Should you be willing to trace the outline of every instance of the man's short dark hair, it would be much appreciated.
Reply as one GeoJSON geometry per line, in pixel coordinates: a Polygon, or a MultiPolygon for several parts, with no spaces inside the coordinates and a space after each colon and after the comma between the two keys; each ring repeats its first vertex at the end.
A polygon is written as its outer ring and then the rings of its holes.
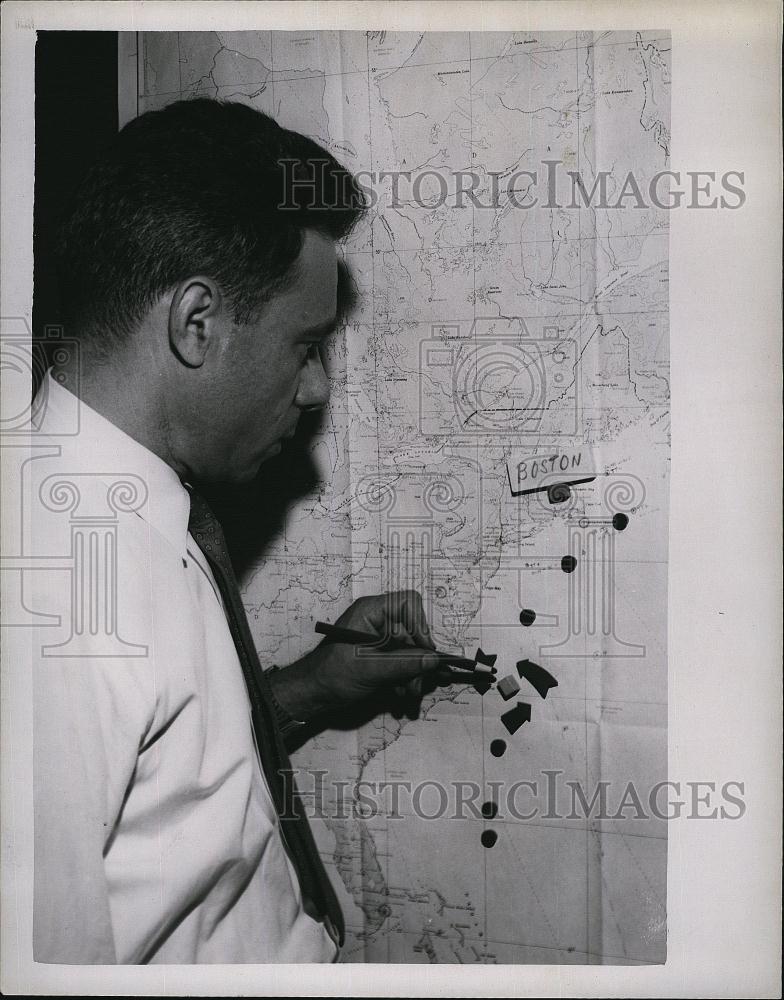
{"type": "Polygon", "coordinates": [[[111,343],[128,336],[159,297],[189,275],[204,274],[216,281],[229,301],[236,323],[246,323],[258,314],[264,302],[284,286],[302,246],[304,229],[314,229],[336,241],[348,234],[366,204],[353,176],[316,142],[278,125],[272,118],[244,104],[196,98],[144,114],[127,124],[81,183],[60,234],[58,260],[64,318],[73,333],[111,343]]]}

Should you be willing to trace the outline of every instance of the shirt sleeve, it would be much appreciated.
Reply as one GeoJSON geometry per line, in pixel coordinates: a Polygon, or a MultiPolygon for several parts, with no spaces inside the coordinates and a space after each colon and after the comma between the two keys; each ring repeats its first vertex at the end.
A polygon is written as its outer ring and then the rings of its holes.
{"type": "Polygon", "coordinates": [[[104,861],[129,786],[133,778],[139,749],[153,721],[154,706],[148,681],[149,664],[122,658],[37,658],[34,679],[34,871],[33,958],[39,962],[74,964],[112,964],[117,962],[104,861]]]}

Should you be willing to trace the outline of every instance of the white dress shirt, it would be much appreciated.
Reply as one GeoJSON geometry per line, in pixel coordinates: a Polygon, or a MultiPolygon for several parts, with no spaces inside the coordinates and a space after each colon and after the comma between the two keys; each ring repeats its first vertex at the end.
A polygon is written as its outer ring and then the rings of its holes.
{"type": "Polygon", "coordinates": [[[67,963],[243,963],[335,961],[338,948],[324,926],[304,912],[298,881],[283,844],[279,823],[258,759],[243,675],[211,569],[188,532],[189,496],[169,466],[46,375],[39,399],[44,420],[28,468],[24,502],[30,512],[31,543],[43,569],[32,573],[31,610],[54,617],[33,632],[35,848],[34,960],[67,963]]]}

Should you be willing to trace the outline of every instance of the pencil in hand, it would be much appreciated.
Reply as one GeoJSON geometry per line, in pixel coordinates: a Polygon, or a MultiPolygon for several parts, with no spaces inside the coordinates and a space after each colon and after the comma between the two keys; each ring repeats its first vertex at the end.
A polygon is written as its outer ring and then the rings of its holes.
{"type": "MultiPolygon", "coordinates": [[[[333,625],[318,621],[315,626],[315,631],[336,642],[341,642],[359,645],[380,645],[384,649],[403,648],[418,648],[408,643],[386,640],[375,634],[333,625]]],[[[481,674],[493,677],[496,673],[496,669],[459,655],[436,650],[422,649],[426,653],[441,658],[446,666],[457,669],[464,673],[481,674]]]]}

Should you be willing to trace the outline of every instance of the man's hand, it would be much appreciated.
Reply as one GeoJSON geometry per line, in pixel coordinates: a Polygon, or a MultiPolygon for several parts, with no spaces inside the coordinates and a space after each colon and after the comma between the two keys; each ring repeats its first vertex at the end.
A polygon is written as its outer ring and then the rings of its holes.
{"type": "Polygon", "coordinates": [[[320,714],[353,705],[385,690],[406,698],[408,712],[417,709],[422,696],[423,680],[436,681],[445,677],[442,659],[428,651],[434,649],[420,594],[415,591],[402,591],[382,595],[360,598],[334,623],[340,626],[379,635],[379,646],[362,646],[336,642],[327,639],[300,660],[273,675],[274,693],[284,709],[294,718],[308,721],[320,714]],[[384,644],[392,642],[396,648],[390,648],[384,644]]]}

